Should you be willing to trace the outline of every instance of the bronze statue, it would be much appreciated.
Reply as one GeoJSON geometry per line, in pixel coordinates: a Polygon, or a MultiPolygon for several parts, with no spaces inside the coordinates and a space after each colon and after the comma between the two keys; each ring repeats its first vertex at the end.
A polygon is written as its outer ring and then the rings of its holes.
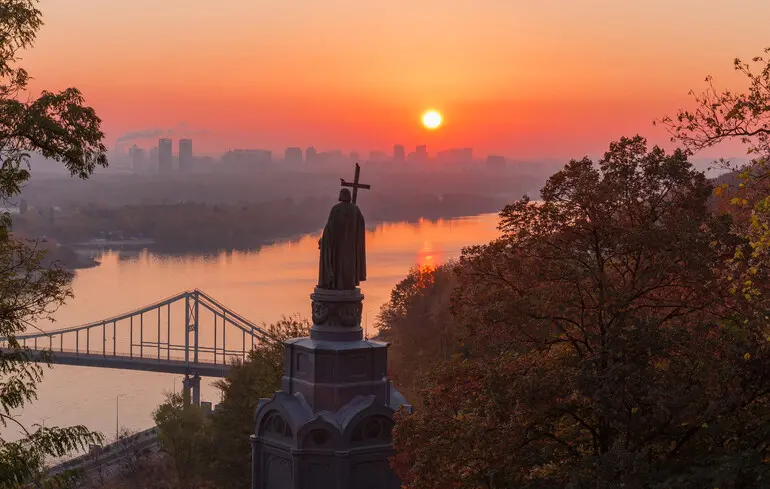
{"type": "Polygon", "coordinates": [[[365,224],[364,217],[355,203],[351,202],[351,192],[346,188],[340,189],[339,202],[331,210],[328,220],[319,243],[320,255],[319,276],[318,287],[333,290],[354,290],[366,277],[365,238],[365,224]]]}

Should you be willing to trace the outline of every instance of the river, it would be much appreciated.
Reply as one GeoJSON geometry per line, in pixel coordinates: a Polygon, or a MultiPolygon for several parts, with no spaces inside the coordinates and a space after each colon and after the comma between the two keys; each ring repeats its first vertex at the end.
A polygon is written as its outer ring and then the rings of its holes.
{"type": "MultiPolygon", "coordinates": [[[[72,285],[74,297],[55,313],[56,322],[38,325],[48,330],[71,326],[102,319],[135,309],[185,290],[199,288],[229,308],[258,324],[274,322],[284,316],[295,314],[310,317],[310,295],[317,279],[319,234],[311,234],[290,242],[277,243],[252,252],[231,252],[208,256],[164,256],[147,252],[133,253],[106,251],[96,257],[101,264],[96,267],[77,271],[72,285]]],[[[56,366],[45,370],[44,379],[39,387],[38,400],[24,408],[17,419],[27,425],[37,424],[63,426],[81,424],[114,438],[116,424],[136,431],[152,426],[152,412],[164,399],[165,393],[181,389],[181,377],[177,375],[83,367],[56,366]]],[[[412,223],[384,223],[369,230],[366,235],[368,280],[361,285],[364,296],[364,322],[370,336],[374,334],[372,323],[381,306],[388,300],[391,289],[413,266],[437,264],[460,255],[463,246],[486,243],[497,236],[497,215],[490,215],[412,223]]],[[[202,400],[216,404],[220,399],[218,390],[211,385],[214,379],[204,378],[202,382],[202,400]]],[[[0,435],[14,439],[13,427],[9,425],[0,435]]]]}

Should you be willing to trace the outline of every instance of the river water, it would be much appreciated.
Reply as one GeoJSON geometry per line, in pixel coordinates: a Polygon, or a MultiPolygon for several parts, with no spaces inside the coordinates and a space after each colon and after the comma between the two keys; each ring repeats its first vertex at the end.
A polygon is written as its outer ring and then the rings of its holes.
{"type": "MultiPolygon", "coordinates": [[[[256,323],[271,323],[284,316],[295,314],[310,317],[310,295],[317,279],[319,234],[311,234],[291,242],[274,244],[252,252],[236,252],[207,256],[164,256],[146,252],[134,253],[109,251],[98,254],[99,266],[77,271],[72,287],[75,297],[55,313],[56,322],[38,325],[47,330],[77,325],[106,318],[144,306],[186,290],[201,289],[227,307],[256,323]]],[[[152,426],[152,412],[164,399],[165,393],[181,389],[181,376],[166,374],[71,366],[56,366],[46,370],[37,401],[26,407],[16,418],[23,423],[63,426],[82,424],[110,438],[114,437],[116,426],[139,430],[152,426]]],[[[368,280],[361,285],[364,296],[364,321],[370,336],[376,333],[371,326],[379,309],[388,299],[392,287],[406,275],[411,267],[437,264],[460,255],[463,246],[486,243],[498,235],[496,214],[473,217],[411,223],[387,223],[378,225],[366,233],[368,280]]],[[[214,379],[202,378],[202,399],[216,404],[220,399],[218,390],[211,385],[214,379]]],[[[0,436],[14,438],[13,427],[0,428],[0,436]]]]}

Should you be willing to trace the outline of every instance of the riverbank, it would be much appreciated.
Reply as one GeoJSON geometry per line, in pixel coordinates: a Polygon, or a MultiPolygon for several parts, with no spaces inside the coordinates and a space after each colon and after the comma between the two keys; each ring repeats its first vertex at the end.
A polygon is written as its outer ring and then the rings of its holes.
{"type": "Polygon", "coordinates": [[[93,257],[69,246],[63,245],[46,252],[46,262],[56,262],[69,269],[73,270],[93,268],[99,266],[100,262],[93,257]]]}
{"type": "MultiPolygon", "coordinates": [[[[16,219],[15,228],[31,236],[46,236],[64,245],[57,251],[59,260],[71,268],[82,268],[96,265],[90,258],[100,250],[147,250],[152,252],[174,254],[208,254],[223,251],[254,251],[275,243],[295,240],[307,234],[317,233],[322,229],[335,200],[310,198],[298,203],[287,200],[227,206],[198,203],[112,207],[90,207],[62,212],[52,217],[30,212],[16,219]]],[[[504,199],[471,194],[396,196],[373,194],[361,206],[369,228],[382,223],[415,223],[423,219],[434,221],[497,212],[505,203],[504,199]]]]}

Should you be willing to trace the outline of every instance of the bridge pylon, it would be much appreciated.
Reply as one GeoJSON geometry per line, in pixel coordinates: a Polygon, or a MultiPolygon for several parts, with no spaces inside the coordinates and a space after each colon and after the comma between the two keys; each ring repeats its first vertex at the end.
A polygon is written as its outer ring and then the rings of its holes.
{"type": "Polygon", "coordinates": [[[199,406],[201,401],[201,396],[200,389],[201,379],[198,374],[191,374],[193,375],[186,374],[183,381],[183,398],[185,406],[191,402],[195,405],[199,406]]]}

